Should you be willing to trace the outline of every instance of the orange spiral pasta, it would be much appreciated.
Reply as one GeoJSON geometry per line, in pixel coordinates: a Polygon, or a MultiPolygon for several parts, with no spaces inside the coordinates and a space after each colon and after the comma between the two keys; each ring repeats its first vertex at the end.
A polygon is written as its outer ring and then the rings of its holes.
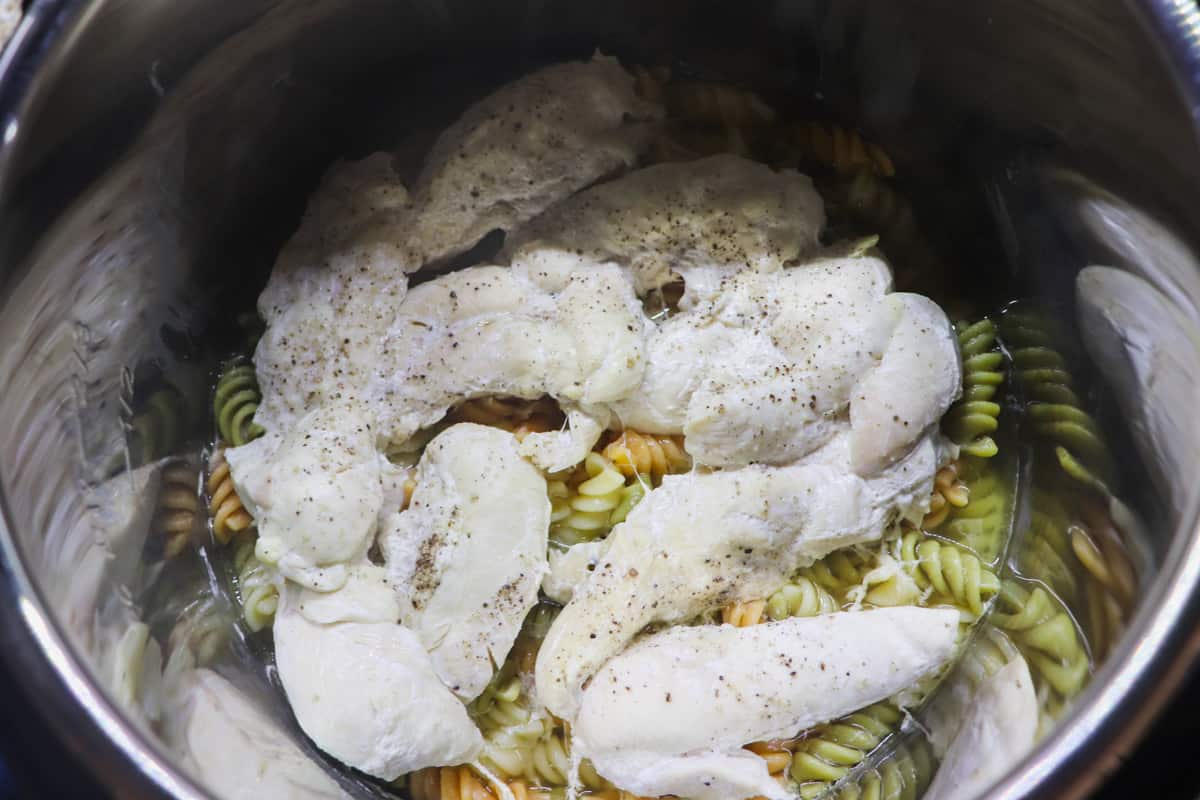
{"type": "Polygon", "coordinates": [[[774,741],[758,742],[747,745],[745,749],[761,757],[766,763],[771,776],[781,776],[790,766],[792,758],[792,752],[782,742],[774,741]]]}
{"type": "Polygon", "coordinates": [[[197,490],[197,477],[195,468],[181,462],[166,467],[163,471],[158,507],[154,528],[163,538],[164,557],[168,559],[175,557],[185,549],[191,537],[200,508],[197,490]]]}
{"type": "Polygon", "coordinates": [[[682,437],[645,434],[627,429],[605,447],[602,452],[626,478],[637,476],[658,486],[665,475],[686,472],[692,468],[691,458],[684,449],[682,437]]]}
{"type": "Polygon", "coordinates": [[[948,516],[952,508],[964,508],[970,499],[967,485],[958,477],[962,467],[960,459],[955,461],[939,469],[935,477],[929,512],[922,521],[922,529],[930,530],[940,525],[948,516]]]}
{"type": "Polygon", "coordinates": [[[865,140],[858,132],[833,123],[801,122],[789,126],[784,140],[789,151],[790,160],[813,163],[830,168],[840,174],[851,174],[860,169],[865,169],[880,177],[892,177],[896,174],[894,164],[886,152],[877,145],[865,140]]]}
{"type": "Polygon", "coordinates": [[[210,465],[210,472],[207,482],[207,490],[209,494],[209,509],[213,524],[213,533],[219,543],[226,544],[232,539],[234,535],[253,526],[253,519],[245,507],[237,492],[231,477],[229,465],[224,457],[224,447],[219,447],[214,453],[210,465]]]}

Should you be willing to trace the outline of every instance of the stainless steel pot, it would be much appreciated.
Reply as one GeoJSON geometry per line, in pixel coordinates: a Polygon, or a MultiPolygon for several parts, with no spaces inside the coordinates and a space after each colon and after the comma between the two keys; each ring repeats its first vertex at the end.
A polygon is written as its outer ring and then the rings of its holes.
{"type": "MultiPolygon", "coordinates": [[[[0,533],[0,632],[3,657],[65,743],[119,796],[206,796],[145,724],[156,709],[130,709],[115,657],[138,619],[154,624],[209,576],[200,561],[166,567],[142,554],[151,488],[126,469],[206,434],[207,409],[186,407],[169,421],[153,418],[156,386],[207,386],[215,354],[236,335],[230,299],[255,293],[323,165],[337,154],[360,154],[451,113],[476,92],[546,59],[585,54],[598,45],[625,54],[706,52],[708,68],[794,93],[854,98],[859,117],[879,129],[915,131],[916,151],[957,153],[946,175],[988,203],[1006,256],[1002,264],[960,264],[968,280],[1000,273],[1012,293],[1076,302],[1089,352],[1108,381],[1124,417],[1123,456],[1135,478],[1133,496],[1148,521],[1141,602],[1125,638],[1060,727],[993,791],[994,797],[1082,797],[1103,781],[1171,696],[1200,650],[1200,496],[1191,477],[1200,466],[1200,263],[1197,258],[1200,170],[1200,14],[1192,0],[983,0],[979,2],[794,0],[623,2],[412,0],[255,0],[157,3],[110,0],[35,0],[0,60],[0,332],[2,529],[0,533]],[[1088,263],[1109,265],[1101,280],[1077,288],[1077,272],[1088,263]]],[[[262,698],[283,734],[301,743],[249,644],[236,642],[227,668],[262,698]]],[[[374,791],[352,775],[338,774],[343,785],[364,795],[374,791]]]]}

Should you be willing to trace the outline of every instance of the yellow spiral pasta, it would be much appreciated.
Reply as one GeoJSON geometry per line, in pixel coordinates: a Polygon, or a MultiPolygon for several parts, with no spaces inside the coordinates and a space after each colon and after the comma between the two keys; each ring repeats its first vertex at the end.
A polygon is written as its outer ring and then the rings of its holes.
{"type": "Polygon", "coordinates": [[[628,512],[644,495],[644,490],[638,482],[626,485],[626,479],[610,460],[599,453],[591,452],[570,480],[553,480],[547,483],[552,508],[550,536],[553,541],[567,546],[606,537],[614,525],[624,520],[628,512]]]}
{"type": "Polygon", "coordinates": [[[653,435],[627,429],[602,449],[602,453],[626,478],[636,478],[655,486],[659,485],[665,475],[689,472],[692,467],[692,460],[685,450],[682,436],[653,435]]]}
{"type": "Polygon", "coordinates": [[[253,520],[239,496],[233,483],[228,463],[224,457],[224,447],[219,447],[214,451],[210,464],[210,471],[206,486],[209,497],[209,509],[214,537],[221,544],[226,544],[237,534],[250,528],[253,524],[253,520]]]}
{"type": "Polygon", "coordinates": [[[961,460],[957,460],[937,470],[933,493],[931,497],[930,510],[921,523],[924,530],[933,530],[946,520],[952,508],[961,508],[967,506],[969,499],[969,491],[967,485],[958,478],[962,465],[961,460]]]}
{"type": "Polygon", "coordinates": [[[154,529],[162,539],[164,558],[171,559],[181,553],[191,540],[200,508],[198,493],[198,477],[196,469],[184,463],[176,463],[165,467],[162,473],[162,483],[158,500],[158,509],[154,523],[154,529]]]}
{"type": "Polygon", "coordinates": [[[800,122],[788,125],[781,140],[787,153],[786,161],[790,163],[817,165],[831,169],[839,173],[851,174],[861,169],[881,177],[894,177],[895,167],[890,157],[881,147],[866,140],[857,131],[832,123],[810,122],[800,122]]]}
{"type": "Polygon", "coordinates": [[[242,606],[244,621],[251,632],[259,632],[271,625],[278,607],[279,598],[278,575],[273,567],[260,561],[255,552],[257,535],[251,530],[241,534],[234,549],[233,564],[237,579],[236,586],[238,598],[242,606]]]}
{"type": "MultiPolygon", "coordinates": [[[[876,763],[855,770],[834,787],[829,796],[835,800],[918,800],[928,787],[934,775],[937,763],[928,740],[918,730],[898,738],[895,747],[876,763]]],[[[802,786],[799,796],[806,800],[820,796],[824,791],[805,790],[802,786]]]]}
{"type": "Polygon", "coordinates": [[[744,602],[733,602],[722,608],[722,623],[732,625],[736,627],[748,627],[756,625],[765,620],[766,600],[756,600],[744,602]]]}
{"type": "Polygon", "coordinates": [[[776,620],[801,616],[815,616],[819,614],[829,613],[838,609],[838,603],[829,592],[809,577],[798,575],[770,596],[766,602],[766,613],[769,619],[776,620]]]}

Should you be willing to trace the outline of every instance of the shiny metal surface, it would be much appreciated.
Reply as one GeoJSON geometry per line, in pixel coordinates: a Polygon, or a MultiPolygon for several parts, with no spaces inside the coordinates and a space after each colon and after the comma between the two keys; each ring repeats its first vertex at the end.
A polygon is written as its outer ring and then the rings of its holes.
{"type": "MultiPolygon", "coordinates": [[[[714,69],[793,93],[844,93],[878,129],[911,131],[914,158],[952,140],[963,157],[958,177],[988,195],[1006,246],[1008,281],[1019,291],[1076,303],[1091,357],[1101,365],[1131,430],[1129,456],[1145,466],[1134,496],[1148,520],[1146,559],[1159,564],[1126,639],[1063,724],[994,791],[995,797],[1083,797],[1119,762],[1200,654],[1200,495],[1190,477],[1200,465],[1200,426],[1193,409],[1200,380],[1200,208],[1193,188],[1200,183],[1200,11],[1189,1],[994,0],[970,4],[921,0],[896,3],[767,0],[741,5],[733,19],[711,2],[618,3],[341,0],[141,3],[112,0],[37,0],[0,60],[0,377],[2,524],[0,535],[0,632],[4,656],[66,741],[119,796],[205,797],[157,735],[162,711],[121,692],[114,661],[132,625],[159,625],[180,603],[163,599],[163,585],[180,597],[205,586],[213,566],[197,558],[180,568],[142,557],[162,465],[195,449],[208,433],[205,394],[212,368],[231,335],[228,288],[254,293],[324,162],[389,144],[414,108],[433,119],[463,104],[454,100],[544,59],[584,54],[597,43],[632,56],[726,38],[714,69]],[[129,452],[139,415],[164,384],[181,390],[177,446],[129,452]],[[803,82],[815,52],[821,58],[820,82],[803,82]]],[[[250,643],[234,640],[222,666],[302,751],[319,760],[344,789],[364,795],[371,788],[319,757],[298,734],[250,643]]]]}

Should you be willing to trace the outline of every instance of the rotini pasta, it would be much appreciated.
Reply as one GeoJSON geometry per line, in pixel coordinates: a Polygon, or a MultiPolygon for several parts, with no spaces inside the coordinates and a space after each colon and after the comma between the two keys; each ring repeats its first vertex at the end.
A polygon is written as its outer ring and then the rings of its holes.
{"type": "Polygon", "coordinates": [[[1035,676],[1043,681],[1064,702],[1072,698],[1083,687],[1090,670],[1090,662],[1072,618],[1059,601],[1040,585],[1030,589],[1013,579],[1004,581],[998,596],[998,603],[990,618],[991,622],[1009,634],[1025,656],[1035,676]]]}
{"type": "Polygon", "coordinates": [[[994,456],[999,450],[991,435],[998,429],[1001,406],[995,402],[995,397],[1004,381],[1004,356],[997,346],[995,325],[987,318],[973,324],[960,323],[956,326],[962,355],[963,395],[944,416],[942,426],[945,433],[968,455],[985,458],[994,456]]]}
{"type": "Polygon", "coordinates": [[[182,435],[181,404],[183,400],[178,390],[169,385],[152,393],[138,412],[133,414],[128,423],[128,446],[131,462],[136,466],[152,462],[172,453],[181,442],[182,435]]]}
{"type": "Polygon", "coordinates": [[[969,503],[969,491],[967,485],[958,478],[962,465],[961,460],[957,460],[937,470],[935,477],[933,493],[931,497],[930,509],[922,521],[922,529],[933,530],[948,518],[952,508],[964,508],[969,503]]]}
{"type": "Polygon", "coordinates": [[[1001,339],[1011,352],[1012,362],[1026,403],[1024,420],[1033,439],[1049,446],[1058,465],[1064,474],[1080,485],[1107,494],[1115,474],[1113,458],[1094,419],[1083,407],[1068,361],[1059,349],[1064,338],[1044,313],[1016,308],[1002,316],[1000,327],[1001,339]]]}
{"type": "Polygon", "coordinates": [[[684,449],[682,437],[644,434],[633,430],[626,430],[603,448],[602,453],[626,478],[637,478],[656,487],[665,475],[687,472],[692,468],[692,460],[684,449]]]}
{"type": "Polygon", "coordinates": [[[766,602],[766,614],[772,621],[799,616],[813,616],[838,610],[838,603],[827,590],[808,577],[801,575],[796,577],[771,595],[766,602]]]}
{"type": "Polygon", "coordinates": [[[221,438],[233,446],[241,446],[263,434],[263,429],[252,421],[261,399],[261,394],[253,367],[247,364],[230,363],[217,381],[213,403],[217,428],[221,438]]]}
{"type": "Polygon", "coordinates": [[[859,132],[833,123],[809,122],[790,123],[781,137],[785,154],[784,163],[825,167],[844,174],[851,174],[861,169],[866,170],[879,177],[889,178],[895,176],[895,167],[890,157],[881,147],[864,139],[859,132]]]}
{"type": "Polygon", "coordinates": [[[853,177],[843,178],[828,193],[831,215],[847,218],[853,228],[863,233],[874,233],[880,237],[880,246],[893,262],[897,272],[896,281],[898,288],[905,289],[912,287],[920,276],[936,289],[941,287],[945,266],[936,252],[920,232],[913,206],[885,180],[866,169],[860,169],[853,177]]]}
{"type": "MultiPolygon", "coordinates": [[[[926,737],[917,730],[898,737],[893,748],[871,763],[857,769],[837,784],[830,795],[836,800],[917,800],[930,785],[935,771],[936,763],[932,749],[926,737]]],[[[800,797],[811,798],[821,793],[806,792],[802,789],[800,797]]]]}
{"type": "Polygon", "coordinates": [[[164,468],[154,528],[161,538],[164,558],[170,559],[180,554],[191,540],[200,507],[198,492],[198,475],[195,466],[180,462],[171,464],[164,468]]]}
{"type": "Polygon", "coordinates": [[[251,632],[258,632],[271,625],[278,606],[279,593],[277,572],[271,566],[259,560],[255,552],[257,536],[251,529],[240,535],[233,554],[233,565],[237,579],[236,584],[238,598],[242,607],[244,621],[251,632]]]}
{"type": "Polygon", "coordinates": [[[744,602],[732,602],[722,609],[722,623],[733,625],[737,627],[749,627],[758,624],[764,620],[764,614],[767,603],[764,599],[744,602]]]}
{"type": "Polygon", "coordinates": [[[230,468],[224,457],[224,447],[219,447],[214,451],[210,464],[210,471],[206,486],[209,497],[209,512],[211,517],[213,534],[218,543],[226,544],[237,534],[250,528],[253,524],[253,520],[236,491],[230,472],[230,468]]]}
{"type": "Polygon", "coordinates": [[[904,718],[903,712],[895,705],[887,701],[877,703],[836,721],[811,730],[795,743],[788,775],[800,786],[801,797],[814,797],[823,793],[829,786],[845,777],[882,743],[884,739],[896,731],[904,718]]]}
{"type": "Polygon", "coordinates": [[[1102,659],[1113,647],[1124,629],[1126,620],[1135,605],[1138,584],[1137,577],[1120,536],[1105,510],[1094,499],[1082,503],[1083,520],[1068,527],[1073,556],[1085,570],[1087,590],[1087,625],[1088,639],[1095,660],[1102,659]]]}
{"type": "Polygon", "coordinates": [[[956,479],[965,487],[964,491],[954,484],[957,495],[952,502],[947,502],[947,516],[936,525],[930,525],[928,516],[923,528],[965,546],[990,565],[995,563],[1007,544],[1011,530],[1013,499],[1013,488],[1011,482],[1016,471],[1001,459],[985,459],[965,456],[956,462],[956,479]]]}
{"type": "Polygon", "coordinates": [[[904,535],[900,542],[901,559],[919,588],[930,596],[926,603],[953,605],[977,619],[982,615],[988,601],[1000,591],[1000,580],[974,555],[957,545],[941,541],[916,531],[904,535]]]}
{"type": "Polygon", "coordinates": [[[673,81],[662,86],[662,96],[670,117],[698,125],[719,126],[727,128],[741,128],[772,123],[776,117],[775,112],[757,93],[723,84],[694,81],[673,81]]]}
{"type": "Polygon", "coordinates": [[[644,494],[644,488],[636,481],[627,486],[625,478],[609,459],[598,453],[591,452],[569,480],[552,480],[547,484],[552,506],[550,537],[554,541],[564,546],[606,537],[613,525],[619,523],[644,494]]]}

